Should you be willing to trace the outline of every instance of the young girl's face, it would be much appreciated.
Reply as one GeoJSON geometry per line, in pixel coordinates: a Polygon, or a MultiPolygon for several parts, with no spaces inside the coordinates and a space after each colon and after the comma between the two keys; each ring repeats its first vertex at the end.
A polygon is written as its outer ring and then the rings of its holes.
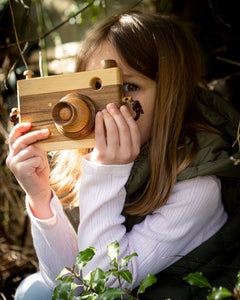
{"type": "MultiPolygon", "coordinates": [[[[156,82],[140,73],[129,66],[119,55],[116,50],[112,47],[110,43],[104,42],[103,44],[99,45],[99,47],[89,59],[86,66],[86,71],[95,70],[101,68],[101,60],[115,60],[118,67],[121,68],[123,74],[124,92],[124,96],[131,96],[133,100],[138,100],[142,106],[144,114],[141,114],[139,119],[136,121],[139,127],[141,138],[141,146],[145,144],[150,138],[153,118],[155,97],[156,95],[156,82]]],[[[136,115],[133,111],[133,115],[136,115]]],[[[131,111],[131,106],[129,108],[131,111]]]]}

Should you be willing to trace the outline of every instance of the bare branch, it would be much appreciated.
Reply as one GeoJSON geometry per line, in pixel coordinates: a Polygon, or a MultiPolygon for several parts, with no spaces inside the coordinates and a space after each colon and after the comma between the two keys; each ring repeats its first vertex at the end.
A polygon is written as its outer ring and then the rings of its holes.
{"type": "Polygon", "coordinates": [[[11,13],[13,26],[14,30],[14,32],[15,36],[18,49],[22,59],[27,70],[29,69],[23,54],[21,49],[20,44],[18,37],[18,36],[16,28],[15,19],[12,6],[11,0],[9,0],[9,5],[11,13]]]}
{"type": "MultiPolygon", "coordinates": [[[[81,9],[74,14],[70,16],[65,20],[53,28],[52,29],[41,36],[37,38],[31,40],[25,41],[27,40],[21,41],[18,40],[17,43],[11,43],[7,44],[9,45],[0,46],[0,49],[12,47],[16,46],[16,44],[17,44],[18,48],[21,44],[28,42],[29,43],[37,43],[41,40],[45,38],[53,32],[55,31],[64,25],[69,22],[69,20],[75,17],[86,10],[88,8],[93,5],[96,0],[94,0],[81,9]]],[[[9,0],[9,3],[11,3],[11,0],[9,0]]],[[[12,10],[11,8],[11,12],[12,14],[12,10]]],[[[14,23],[15,25],[15,20],[14,23]]]]}

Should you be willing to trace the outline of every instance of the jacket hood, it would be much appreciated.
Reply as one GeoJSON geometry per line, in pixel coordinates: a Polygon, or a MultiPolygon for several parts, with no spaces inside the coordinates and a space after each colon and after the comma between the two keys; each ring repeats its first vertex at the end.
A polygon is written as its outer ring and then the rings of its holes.
{"type": "Polygon", "coordinates": [[[196,108],[200,114],[208,124],[219,130],[222,134],[222,135],[212,132],[200,132],[197,134],[199,145],[199,150],[197,155],[188,167],[179,174],[178,180],[184,180],[198,176],[215,175],[223,179],[230,179],[236,180],[240,179],[240,165],[235,165],[233,160],[236,160],[240,158],[240,150],[237,142],[236,142],[238,134],[238,129],[240,118],[239,112],[234,108],[232,104],[221,97],[217,94],[201,89],[196,100],[196,108]]]}
{"type": "MultiPolygon", "coordinates": [[[[240,153],[237,141],[234,146],[234,143],[237,139],[240,114],[231,103],[227,101],[217,94],[203,89],[199,88],[198,94],[196,98],[195,106],[199,113],[207,123],[220,131],[222,135],[212,132],[198,132],[197,134],[199,146],[199,151],[189,166],[178,175],[177,181],[179,181],[193,178],[197,176],[215,175],[222,179],[233,180],[240,180],[240,165],[235,165],[231,157],[236,160],[240,158],[240,153]]],[[[127,192],[127,196],[132,197],[139,189],[139,187],[145,186],[150,176],[149,153],[148,147],[145,147],[135,162],[128,180],[125,187],[127,192]]],[[[191,143],[186,149],[187,152],[191,149],[191,143]]]]}

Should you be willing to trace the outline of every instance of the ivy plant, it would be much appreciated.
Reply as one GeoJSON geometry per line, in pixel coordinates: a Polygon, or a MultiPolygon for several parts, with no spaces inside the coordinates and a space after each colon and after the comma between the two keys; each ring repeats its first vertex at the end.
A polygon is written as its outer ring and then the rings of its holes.
{"type": "Polygon", "coordinates": [[[183,279],[191,285],[197,286],[201,288],[208,288],[209,292],[207,298],[207,300],[216,300],[223,299],[227,297],[231,297],[236,299],[240,299],[240,270],[237,275],[237,281],[234,288],[232,292],[226,288],[221,286],[217,288],[212,286],[207,279],[201,272],[191,273],[187,276],[183,278],[183,279]]]}
{"type": "Polygon", "coordinates": [[[140,281],[140,285],[137,291],[136,298],[132,293],[132,282],[133,280],[132,273],[126,268],[133,257],[137,256],[136,252],[121,259],[120,263],[118,263],[119,251],[119,243],[116,241],[108,245],[108,255],[110,258],[110,267],[108,271],[104,271],[99,268],[89,272],[90,273],[83,277],[81,275],[81,270],[85,267],[87,263],[93,259],[96,249],[92,247],[90,247],[83,251],[79,252],[73,267],[71,268],[65,266],[56,279],[61,281],[55,289],[52,298],[54,300],[58,299],[71,300],[78,300],[82,299],[87,300],[105,300],[122,299],[133,300],[138,299],[139,295],[145,292],[145,290],[157,281],[156,276],[149,274],[144,280],[140,281]],[[118,282],[119,288],[106,287],[106,284],[110,276],[114,276],[118,282]],[[74,290],[81,286],[84,290],[80,296],[75,296],[74,290]],[[126,288],[123,284],[125,280],[127,282],[131,285],[131,289],[126,288]]]}

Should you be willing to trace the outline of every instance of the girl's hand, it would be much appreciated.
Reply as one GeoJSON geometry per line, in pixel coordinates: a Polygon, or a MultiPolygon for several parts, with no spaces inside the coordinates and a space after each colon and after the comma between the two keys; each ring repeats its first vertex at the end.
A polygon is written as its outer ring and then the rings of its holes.
{"type": "Polygon", "coordinates": [[[31,123],[21,123],[16,126],[10,134],[9,143],[10,152],[7,158],[6,163],[8,167],[14,174],[16,178],[28,196],[30,205],[34,215],[39,218],[46,219],[50,218],[52,214],[50,207],[51,191],[49,183],[49,166],[46,154],[37,147],[33,145],[34,142],[45,139],[49,136],[49,130],[47,129],[30,132],[31,127],[31,123]]]}
{"type": "Polygon", "coordinates": [[[132,115],[126,106],[121,106],[120,110],[113,104],[109,104],[102,112],[98,112],[96,116],[95,127],[95,147],[93,151],[90,156],[90,160],[96,163],[103,164],[126,164],[131,162],[135,160],[139,154],[140,150],[140,134],[139,129],[137,124],[134,120],[132,115]]]}

